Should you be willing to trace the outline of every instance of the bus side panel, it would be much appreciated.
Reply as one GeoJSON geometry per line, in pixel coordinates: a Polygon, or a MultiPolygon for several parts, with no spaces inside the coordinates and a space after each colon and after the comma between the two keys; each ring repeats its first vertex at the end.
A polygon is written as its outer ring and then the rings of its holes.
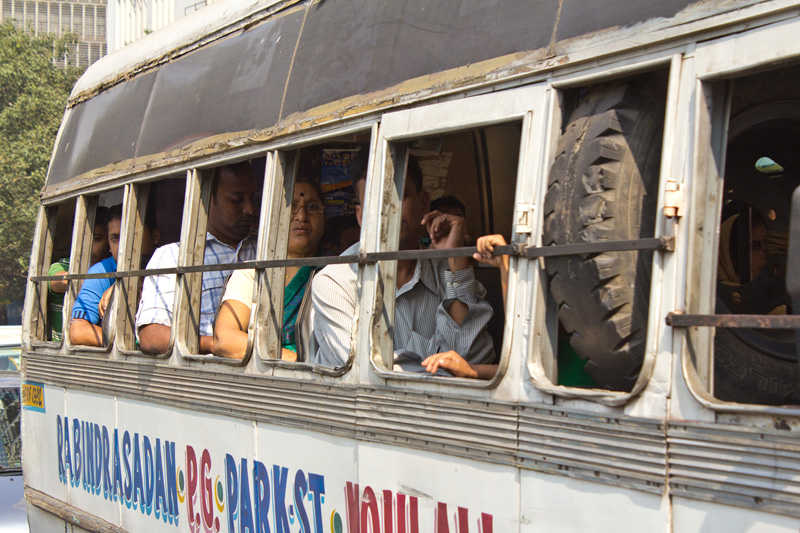
{"type": "Polygon", "coordinates": [[[228,475],[239,474],[235,466],[239,457],[254,457],[254,433],[253,422],[118,398],[118,431],[122,461],[121,469],[124,491],[122,525],[127,531],[177,531],[197,531],[227,531],[228,517],[226,496],[233,483],[227,483],[228,475]]]}
{"type": "MultiPolygon", "coordinates": [[[[357,440],[328,434],[322,431],[316,432],[271,425],[260,421],[257,434],[258,443],[256,460],[260,463],[252,479],[252,486],[248,488],[255,509],[256,485],[264,481],[268,483],[267,491],[272,490],[272,501],[268,518],[272,531],[288,531],[283,527],[290,523],[292,532],[298,526],[302,527],[301,531],[347,531],[348,512],[355,504],[348,499],[348,494],[355,495],[353,487],[358,485],[357,467],[358,457],[357,440]],[[266,475],[257,475],[262,464],[266,475]],[[343,529],[336,529],[335,524],[340,524],[343,529]]],[[[240,490],[239,511],[247,503],[240,490]]],[[[255,463],[251,460],[250,467],[255,468],[255,463]]]]}
{"type": "MultiPolygon", "coordinates": [[[[70,439],[69,449],[71,456],[69,463],[74,474],[67,474],[68,479],[60,477],[54,460],[44,469],[64,485],[70,487],[70,495],[69,504],[79,509],[90,510],[91,514],[111,524],[118,524],[120,519],[120,503],[113,495],[113,470],[114,429],[117,418],[114,398],[81,391],[67,390],[65,394],[65,415],[61,422],[62,438],[66,439],[67,431],[70,439]]],[[[63,455],[63,463],[67,464],[67,444],[63,442],[61,448],[63,455]]],[[[58,441],[58,420],[50,430],[58,441]]]]}
{"type": "MultiPolygon", "coordinates": [[[[65,415],[65,393],[63,388],[23,381],[23,407],[21,428],[23,445],[22,452],[23,474],[26,487],[45,493],[58,500],[65,502],[69,502],[69,480],[65,483],[59,479],[59,464],[68,480],[70,474],[64,461],[67,452],[64,448],[63,426],[65,415]],[[28,395],[38,394],[39,389],[42,394],[40,405],[29,405],[37,402],[28,395]],[[62,425],[61,442],[59,443],[58,422],[62,425]]],[[[73,446],[70,441],[70,451],[73,446]]]]}
{"type": "Polygon", "coordinates": [[[800,519],[767,513],[708,502],[677,497],[673,497],[673,529],[682,533],[688,533],[712,531],[724,531],[728,533],[780,533],[797,532],[800,528],[800,519]]]}
{"type": "Polygon", "coordinates": [[[64,519],[33,505],[29,502],[27,506],[27,510],[28,524],[30,533],[49,533],[65,531],[71,533],[81,533],[88,532],[84,529],[70,523],[67,523],[64,519]]]}
{"type": "MultiPolygon", "coordinates": [[[[382,444],[361,442],[359,446],[359,488],[361,495],[361,517],[367,512],[372,516],[367,503],[374,496],[381,504],[373,509],[380,511],[380,523],[404,515],[409,521],[409,531],[498,533],[519,531],[519,472],[517,468],[382,444]]],[[[366,532],[362,524],[361,531],[366,532]]]]}
{"type": "Polygon", "coordinates": [[[521,532],[552,531],[581,533],[586,531],[615,533],[648,531],[655,532],[668,532],[669,512],[665,496],[562,476],[523,470],[521,474],[521,532]]]}

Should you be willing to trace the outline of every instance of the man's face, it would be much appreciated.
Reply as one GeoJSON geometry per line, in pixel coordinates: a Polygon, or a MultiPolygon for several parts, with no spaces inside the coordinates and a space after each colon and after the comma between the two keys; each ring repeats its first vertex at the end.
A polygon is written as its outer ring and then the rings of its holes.
{"type": "Polygon", "coordinates": [[[93,238],[91,250],[91,263],[92,265],[104,259],[110,255],[109,241],[107,231],[105,224],[98,224],[94,226],[93,234],[93,238]]]}
{"type": "Polygon", "coordinates": [[[120,239],[121,223],[121,219],[114,219],[108,222],[108,242],[111,254],[116,262],[118,260],[118,255],[120,239]]]}
{"type": "Polygon", "coordinates": [[[417,191],[414,182],[406,178],[404,186],[404,194],[402,203],[399,248],[401,250],[409,250],[419,248],[419,239],[421,235],[423,227],[421,223],[423,216],[429,212],[430,202],[429,196],[426,191],[417,191]]]}
{"type": "Polygon", "coordinates": [[[208,231],[223,243],[236,247],[240,241],[249,235],[252,226],[256,219],[258,206],[255,198],[257,191],[256,181],[251,171],[246,171],[235,174],[228,169],[223,169],[220,174],[216,194],[212,197],[208,225],[208,231]]]}

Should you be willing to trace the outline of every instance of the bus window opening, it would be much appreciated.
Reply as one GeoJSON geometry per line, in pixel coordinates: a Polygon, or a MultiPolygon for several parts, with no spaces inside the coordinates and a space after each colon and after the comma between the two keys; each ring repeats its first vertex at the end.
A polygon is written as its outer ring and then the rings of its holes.
{"type": "MultiPolygon", "coordinates": [[[[800,67],[794,66],[776,71],[759,73],[732,81],[732,99],[721,212],[717,263],[716,312],[722,314],[786,315],[797,313],[785,288],[790,222],[790,197],[800,182],[800,153],[797,148],[797,140],[800,136],[800,105],[795,89],[800,80],[800,67]]],[[[715,398],[741,403],[779,405],[800,403],[799,373],[794,330],[784,329],[715,328],[713,365],[714,371],[713,390],[715,398]]]]}
{"type": "MultiPolygon", "coordinates": [[[[227,164],[213,169],[203,181],[203,187],[210,187],[209,202],[207,208],[207,228],[198,228],[205,234],[202,265],[216,265],[255,260],[256,239],[263,164],[261,159],[259,178],[250,161],[227,164]]],[[[146,277],[143,284],[142,293],[136,317],[136,328],[141,351],[146,354],[154,355],[166,353],[169,348],[173,323],[177,274],[161,274],[146,277]]],[[[199,354],[213,354],[212,324],[221,295],[225,280],[231,270],[203,272],[202,279],[199,319],[190,319],[196,326],[194,334],[199,336],[199,354]]],[[[173,242],[156,249],[148,263],[147,269],[177,268],[181,243],[173,242]]]]}

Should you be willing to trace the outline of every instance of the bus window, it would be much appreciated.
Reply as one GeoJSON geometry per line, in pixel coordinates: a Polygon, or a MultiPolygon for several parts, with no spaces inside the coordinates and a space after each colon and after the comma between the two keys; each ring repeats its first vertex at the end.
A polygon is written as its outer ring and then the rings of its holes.
{"type": "MultiPolygon", "coordinates": [[[[76,269],[71,264],[70,273],[101,275],[115,273],[117,265],[117,257],[122,230],[122,211],[123,189],[119,188],[87,200],[87,213],[82,232],[82,240],[75,243],[79,248],[73,251],[72,260],[80,261],[76,269]],[[106,231],[101,239],[103,225],[97,224],[102,221],[106,231]],[[87,214],[96,205],[93,217],[87,214]]],[[[106,319],[104,304],[112,293],[115,279],[107,276],[84,280],[70,285],[74,301],[69,316],[69,321],[67,329],[69,344],[104,349],[109,347],[109,339],[113,338],[113,332],[110,321],[106,319]]]]}
{"type": "MultiPolygon", "coordinates": [[[[181,242],[173,242],[157,248],[148,263],[148,269],[173,269],[178,266],[181,253],[186,253],[186,266],[202,265],[211,267],[255,259],[256,239],[264,165],[264,158],[251,161],[232,162],[212,169],[190,172],[186,209],[190,210],[189,226],[182,228],[181,242]]],[[[213,354],[213,338],[212,325],[229,270],[216,270],[212,268],[201,273],[175,274],[162,274],[145,277],[136,322],[140,348],[144,354],[158,355],[168,353],[173,332],[176,342],[185,343],[190,356],[213,354]],[[176,296],[179,286],[184,294],[181,300],[176,296]]],[[[171,208],[165,205],[167,212],[175,208],[174,204],[171,208]]],[[[171,216],[178,216],[173,210],[171,216]]]]}
{"type": "MultiPolygon", "coordinates": [[[[127,220],[125,253],[123,253],[125,264],[120,266],[120,270],[135,271],[154,267],[148,264],[158,248],[173,245],[179,241],[181,228],[186,182],[185,175],[132,186],[130,198],[131,205],[127,220]]],[[[144,282],[144,276],[132,276],[119,279],[115,284],[113,295],[113,302],[121,311],[116,322],[116,339],[119,347],[124,351],[138,353],[139,345],[135,330],[135,319],[138,315],[144,282]]],[[[107,308],[111,308],[110,301],[107,308]]]]}
{"type": "MultiPolygon", "coordinates": [[[[790,197],[800,182],[800,152],[796,146],[800,134],[800,103],[795,90],[800,80],[800,65],[789,68],[742,77],[731,82],[732,99],[725,165],[723,201],[720,220],[716,283],[716,314],[788,315],[796,312],[785,286],[789,229],[790,197]]],[[[713,394],[720,400],[754,404],[780,405],[800,403],[797,350],[794,330],[770,329],[715,328],[713,394]]]]}
{"type": "Polygon", "coordinates": [[[355,134],[344,138],[339,138],[278,155],[280,162],[274,185],[269,223],[263,226],[269,231],[267,246],[270,258],[285,258],[291,262],[287,265],[259,271],[248,269],[234,272],[228,281],[214,328],[214,345],[217,356],[239,359],[248,357],[256,320],[259,324],[258,354],[265,360],[281,360],[287,362],[311,362],[310,353],[315,351],[311,318],[311,284],[319,268],[312,259],[326,255],[337,255],[358,240],[358,224],[355,220],[356,199],[350,177],[351,157],[360,145],[368,141],[368,135],[355,134]],[[260,293],[256,281],[263,283],[260,293]]]}
{"type": "MultiPolygon", "coordinates": [[[[69,272],[70,258],[75,212],[75,199],[57,205],[45,207],[46,226],[43,233],[44,245],[40,247],[41,258],[39,267],[43,275],[54,276],[63,276],[69,272]]],[[[36,296],[40,303],[36,308],[39,312],[31,332],[35,340],[61,344],[62,338],[65,296],[71,284],[65,279],[36,283],[36,296]]],[[[98,221],[98,230],[94,232],[96,235],[97,245],[95,246],[93,235],[92,259],[108,248],[104,220],[101,214],[98,221]]]]}
{"type": "MultiPolygon", "coordinates": [[[[667,72],[654,72],[565,92],[565,120],[550,172],[545,204],[543,245],[562,245],[586,242],[642,239],[654,237],[667,83],[667,72]]],[[[645,354],[653,252],[626,251],[597,253],[583,256],[548,257],[545,263],[549,277],[549,304],[546,322],[556,359],[549,369],[549,378],[559,385],[630,392],[637,380],[645,354]]]]}
{"type": "MultiPolygon", "coordinates": [[[[391,202],[382,207],[396,212],[389,220],[387,249],[411,253],[408,258],[401,258],[388,269],[387,279],[395,279],[393,321],[386,331],[393,331],[393,346],[381,346],[383,368],[423,375],[491,379],[496,371],[502,345],[505,303],[500,269],[477,263],[470,255],[436,258],[415,257],[413,253],[422,250],[454,250],[470,246],[481,236],[497,233],[504,242],[511,242],[517,171],[521,138],[521,122],[512,122],[416,139],[391,145],[387,166],[395,169],[391,202]],[[386,353],[392,354],[391,363],[386,353]]],[[[378,265],[385,269],[388,261],[378,265]]]]}

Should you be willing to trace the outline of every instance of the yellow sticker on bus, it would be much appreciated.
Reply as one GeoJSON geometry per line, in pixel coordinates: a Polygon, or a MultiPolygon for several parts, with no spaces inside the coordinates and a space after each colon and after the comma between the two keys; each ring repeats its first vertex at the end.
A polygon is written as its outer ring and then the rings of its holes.
{"type": "Polygon", "coordinates": [[[45,412],[44,389],[43,384],[28,382],[24,382],[21,387],[23,409],[41,412],[45,412]]]}

